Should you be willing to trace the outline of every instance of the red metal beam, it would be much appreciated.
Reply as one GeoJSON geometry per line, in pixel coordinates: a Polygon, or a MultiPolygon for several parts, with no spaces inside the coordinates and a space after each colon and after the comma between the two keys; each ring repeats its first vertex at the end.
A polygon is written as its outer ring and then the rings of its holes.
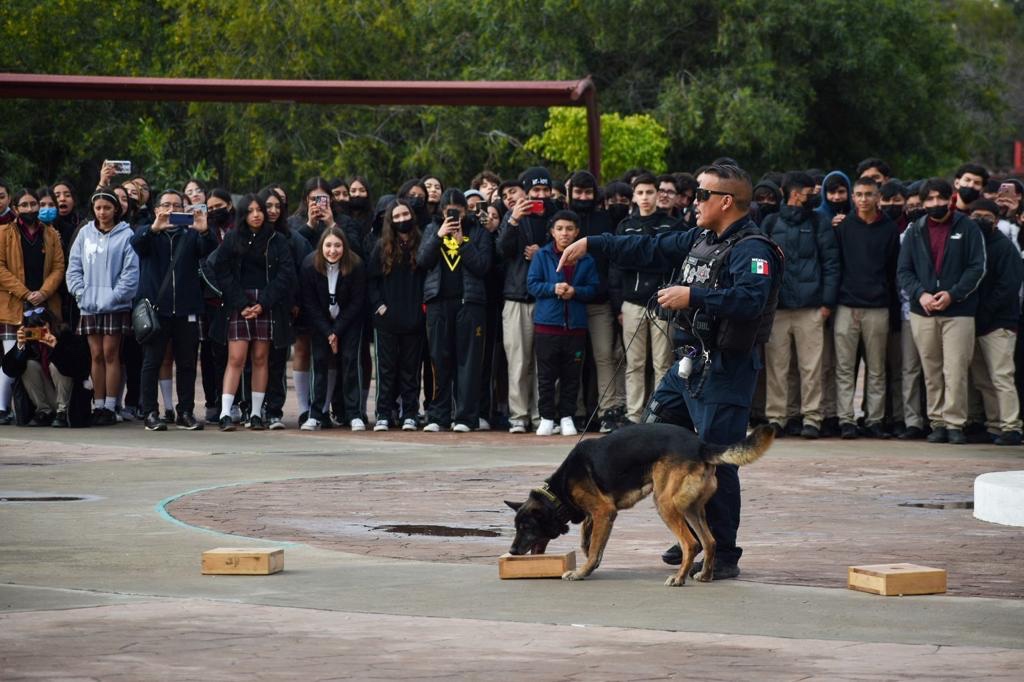
{"type": "Polygon", "coordinates": [[[0,99],[26,98],[32,99],[148,101],[292,102],[344,105],[508,106],[538,107],[561,106],[585,106],[588,110],[588,137],[591,172],[600,177],[600,134],[595,85],[590,77],[571,81],[319,81],[117,77],[0,73],[0,99]]]}

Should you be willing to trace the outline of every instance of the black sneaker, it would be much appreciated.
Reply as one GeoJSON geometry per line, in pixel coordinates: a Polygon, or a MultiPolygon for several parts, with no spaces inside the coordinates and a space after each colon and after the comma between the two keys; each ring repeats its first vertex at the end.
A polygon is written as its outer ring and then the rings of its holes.
{"type": "Polygon", "coordinates": [[[235,431],[236,426],[229,414],[220,418],[219,423],[219,427],[220,431],[224,432],[228,432],[235,431]]]}
{"type": "Polygon", "coordinates": [[[175,423],[176,419],[175,410],[173,409],[165,409],[163,418],[166,423],[169,424],[175,423]]]}
{"type": "Polygon", "coordinates": [[[300,425],[305,423],[308,419],[310,415],[309,416],[309,411],[305,411],[301,413],[300,413],[299,417],[298,422],[300,425]]]}
{"type": "Polygon", "coordinates": [[[45,412],[40,411],[36,413],[28,424],[31,427],[49,427],[54,418],[53,413],[45,412]]]}
{"type": "MultiPolygon", "coordinates": [[[[740,574],[740,570],[737,564],[733,563],[727,563],[715,561],[713,569],[713,580],[717,581],[737,578],[740,574]]],[[[690,577],[693,577],[700,573],[703,568],[703,561],[695,561],[690,571],[690,577]]]]}
{"type": "Polygon", "coordinates": [[[253,431],[262,431],[265,427],[263,421],[261,417],[257,415],[254,415],[250,417],[247,427],[248,428],[253,431]]]}
{"type": "Polygon", "coordinates": [[[903,433],[897,436],[898,439],[903,440],[917,440],[925,437],[925,433],[923,429],[915,426],[910,426],[905,429],[903,433]]]}
{"type": "Polygon", "coordinates": [[[823,420],[822,425],[822,436],[828,438],[840,437],[841,433],[838,417],[830,417],[823,420]]]}
{"type": "Polygon", "coordinates": [[[1018,431],[1003,431],[1000,435],[994,442],[995,445],[1002,446],[1019,446],[1022,442],[1022,434],[1018,431]]]}
{"type": "Polygon", "coordinates": [[[959,429],[947,429],[947,442],[951,444],[962,445],[967,443],[967,439],[963,431],[959,429]]]}
{"type": "Polygon", "coordinates": [[[154,411],[147,414],[144,421],[145,430],[150,431],[167,431],[167,424],[162,420],[157,412],[154,411]]]}
{"type": "Polygon", "coordinates": [[[946,443],[949,439],[949,433],[945,427],[936,427],[927,438],[927,442],[932,443],[946,443]]]}
{"type": "Polygon", "coordinates": [[[840,427],[840,437],[845,440],[850,440],[858,438],[858,432],[857,425],[853,423],[843,423],[840,427]]]}
{"type": "Polygon", "coordinates": [[[189,411],[181,411],[179,410],[177,415],[176,426],[178,429],[189,430],[204,430],[204,425],[196,419],[193,413],[189,411]]]}
{"type": "Polygon", "coordinates": [[[894,423],[890,431],[892,436],[896,438],[901,438],[902,434],[906,432],[907,428],[904,423],[905,422],[900,421],[894,423]]]}
{"type": "Polygon", "coordinates": [[[777,423],[772,422],[770,425],[774,433],[774,437],[777,439],[786,437],[786,431],[783,426],[777,423]]]}
{"type": "Polygon", "coordinates": [[[112,411],[104,408],[94,409],[91,418],[93,426],[108,426],[116,424],[116,417],[112,411]]]}
{"type": "Polygon", "coordinates": [[[795,437],[800,435],[802,428],[802,418],[798,417],[794,417],[787,420],[785,427],[785,434],[791,437],[795,437]]]}
{"type": "Polygon", "coordinates": [[[889,439],[892,435],[885,430],[881,424],[874,424],[866,427],[868,437],[879,439],[889,439]]]}
{"type": "Polygon", "coordinates": [[[819,438],[821,434],[818,428],[812,425],[805,425],[802,429],[800,434],[801,438],[814,440],[819,438]]]}
{"type": "Polygon", "coordinates": [[[666,550],[661,556],[663,562],[669,565],[680,565],[682,562],[682,552],[680,544],[675,544],[666,550]]]}
{"type": "Polygon", "coordinates": [[[220,407],[207,407],[205,411],[205,422],[208,424],[219,424],[219,419],[220,407]]]}
{"type": "Polygon", "coordinates": [[[69,426],[67,418],[67,413],[64,411],[60,411],[56,413],[56,414],[51,424],[51,427],[56,428],[66,428],[69,426]]]}
{"type": "Polygon", "coordinates": [[[14,419],[12,412],[7,410],[0,410],[0,425],[9,425],[13,423],[14,419]]]}

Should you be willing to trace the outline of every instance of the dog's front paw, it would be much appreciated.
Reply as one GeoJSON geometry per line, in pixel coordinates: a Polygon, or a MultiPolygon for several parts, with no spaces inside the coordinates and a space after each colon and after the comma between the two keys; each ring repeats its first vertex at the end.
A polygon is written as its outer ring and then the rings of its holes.
{"type": "Polygon", "coordinates": [[[666,580],[665,585],[673,587],[683,586],[685,583],[685,577],[680,577],[673,575],[666,580]]]}
{"type": "Polygon", "coordinates": [[[693,576],[696,581],[703,582],[713,582],[713,572],[709,571],[702,571],[697,574],[693,576]]]}
{"type": "Polygon", "coordinates": [[[571,581],[577,581],[584,580],[585,576],[580,573],[576,571],[566,571],[561,577],[562,580],[571,581]]]}

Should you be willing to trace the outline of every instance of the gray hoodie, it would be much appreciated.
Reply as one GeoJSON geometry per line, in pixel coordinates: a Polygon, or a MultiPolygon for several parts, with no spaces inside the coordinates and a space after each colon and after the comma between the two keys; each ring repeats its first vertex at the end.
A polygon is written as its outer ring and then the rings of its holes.
{"type": "Polygon", "coordinates": [[[131,310],[139,279],[138,257],[130,243],[134,233],[129,224],[125,222],[118,223],[107,235],[96,228],[93,220],[82,227],[71,248],[66,275],[67,288],[75,298],[82,313],[91,315],[131,310]]]}

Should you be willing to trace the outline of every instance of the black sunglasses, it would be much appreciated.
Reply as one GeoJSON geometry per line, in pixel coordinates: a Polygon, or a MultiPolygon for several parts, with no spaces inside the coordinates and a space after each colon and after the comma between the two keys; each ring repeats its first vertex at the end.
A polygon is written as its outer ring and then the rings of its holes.
{"type": "Polygon", "coordinates": [[[697,188],[694,195],[695,202],[703,202],[709,200],[712,195],[735,196],[734,193],[708,189],[704,188],[697,188]]]}

